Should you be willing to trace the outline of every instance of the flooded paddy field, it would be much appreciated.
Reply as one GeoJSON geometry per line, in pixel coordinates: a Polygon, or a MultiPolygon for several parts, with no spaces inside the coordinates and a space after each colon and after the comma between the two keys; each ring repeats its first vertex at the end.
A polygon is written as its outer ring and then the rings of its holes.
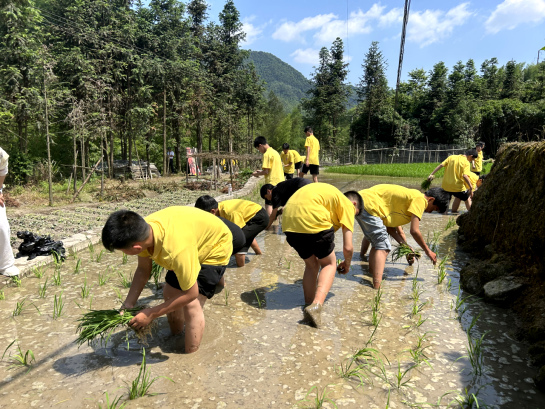
{"type": "MultiPolygon", "coordinates": [[[[349,274],[336,277],[324,307],[322,328],[314,329],[302,323],[303,292],[301,282],[304,264],[277,229],[260,234],[258,241],[264,253],[261,257],[251,254],[245,267],[228,269],[225,276],[227,287],[205,304],[206,330],[199,352],[189,355],[183,354],[183,336],[170,337],[166,316],[159,318],[154,334],[146,348],[147,367],[153,377],[164,375],[151,386],[150,392],[157,394],[128,402],[127,408],[295,408],[320,406],[334,408],[478,407],[503,408],[545,408],[545,396],[535,388],[532,379],[536,371],[528,361],[525,346],[514,338],[515,326],[509,311],[486,304],[459,291],[458,274],[467,257],[456,249],[456,226],[447,229],[452,215],[425,214],[420,227],[424,236],[432,238],[436,232],[439,259],[449,258],[445,264],[446,277],[438,284],[439,269],[423,258],[410,268],[404,260],[393,264],[389,257],[381,293],[372,289],[367,263],[358,256],[362,233],[356,224],[354,238],[355,257],[349,274]]],[[[23,279],[20,287],[12,286],[3,288],[5,299],[0,301],[0,353],[15,340],[0,362],[0,408],[94,408],[105,402],[105,396],[127,395],[127,386],[139,375],[142,347],[132,333],[126,340],[125,331],[116,332],[106,345],[75,345],[77,320],[88,309],[118,308],[128,291],[121,281],[129,278],[136,266],[136,256],[124,261],[121,253],[106,253],[98,245],[69,257],[57,272],[54,265],[45,266],[41,279],[32,275],[23,279]],[[18,344],[23,354],[30,349],[36,360],[30,368],[11,368],[18,344]],[[58,318],[59,298],[64,306],[58,318]],[[42,298],[39,291],[45,285],[46,289],[42,298]],[[22,311],[14,315],[23,301],[22,311]]],[[[342,190],[361,189],[379,183],[395,183],[417,188],[420,180],[324,175],[319,180],[334,184],[342,190]]],[[[140,303],[153,305],[162,301],[161,291],[151,279],[140,299],[140,303]]],[[[342,237],[338,231],[336,255],[342,258],[342,237]]],[[[409,244],[416,244],[406,229],[409,244]]]]}

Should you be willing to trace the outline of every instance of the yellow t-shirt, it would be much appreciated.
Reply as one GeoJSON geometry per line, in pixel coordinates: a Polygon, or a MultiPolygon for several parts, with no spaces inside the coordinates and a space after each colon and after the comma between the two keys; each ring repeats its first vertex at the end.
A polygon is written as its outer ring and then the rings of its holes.
{"type": "Polygon", "coordinates": [[[283,172],[287,174],[293,174],[295,170],[295,164],[296,162],[294,154],[292,150],[288,150],[288,152],[286,155],[283,151],[280,155],[283,166],[283,172]],[[291,162],[291,164],[289,165],[285,165],[289,163],[291,162]]]}
{"type": "Polygon", "coordinates": [[[343,225],[351,231],[353,231],[355,213],[355,208],[351,201],[347,198],[335,187],[326,183],[311,183],[297,190],[289,200],[288,205],[284,208],[282,224],[282,228],[284,232],[289,232],[313,234],[332,228],[336,231],[343,225]]]}
{"type": "Polygon", "coordinates": [[[164,268],[174,271],[182,290],[189,290],[196,282],[202,264],[224,266],[228,264],[232,251],[232,235],[229,229],[220,219],[209,213],[196,208],[184,206],[173,206],[151,214],[144,219],[152,227],[154,238],[154,244],[153,255],[146,250],[140,253],[139,257],[148,257],[164,268]]]}
{"type": "Polygon", "coordinates": [[[303,161],[303,166],[306,162],[306,156],[302,155],[300,156],[301,158],[302,163],[303,161]]]}
{"type": "Polygon", "coordinates": [[[265,177],[265,183],[269,183],[273,185],[276,185],[284,180],[284,175],[282,163],[280,156],[277,151],[270,147],[263,153],[263,163],[262,165],[263,169],[269,169],[269,173],[265,177]]]}
{"type": "Polygon", "coordinates": [[[397,227],[410,222],[413,214],[421,220],[424,212],[428,205],[428,203],[423,193],[415,189],[410,189],[402,186],[387,184],[380,184],[368,189],[360,190],[359,193],[363,198],[365,210],[372,215],[381,218],[385,226],[390,227],[397,227]]]}
{"type": "Polygon", "coordinates": [[[220,216],[234,223],[241,228],[243,228],[249,220],[255,216],[263,207],[254,202],[242,199],[232,199],[219,202],[218,207],[220,216]]]}
{"type": "Polygon", "coordinates": [[[292,152],[294,156],[294,162],[297,163],[301,161],[302,161],[302,159],[299,153],[295,150],[289,150],[289,152],[292,152]]]}
{"type": "Polygon", "coordinates": [[[483,154],[482,149],[478,154],[477,158],[474,159],[474,163],[475,167],[474,166],[473,171],[477,172],[481,172],[482,171],[483,163],[483,154]]]}
{"type": "Polygon", "coordinates": [[[319,158],[318,153],[320,149],[320,145],[318,140],[317,139],[314,135],[311,135],[306,138],[305,144],[305,148],[310,146],[309,165],[319,165],[319,158]]]}
{"type": "Polygon", "coordinates": [[[469,175],[470,169],[470,164],[465,155],[450,155],[442,164],[444,167],[444,175],[441,188],[448,192],[462,192],[466,190],[464,182],[463,175],[469,175]]]}
{"type": "MultiPolygon", "coordinates": [[[[469,172],[468,176],[471,182],[472,188],[475,189],[477,188],[477,182],[479,179],[479,175],[476,174],[472,172],[469,172]]],[[[469,187],[465,181],[464,179],[464,183],[467,188],[468,190],[469,188],[469,187]]]]}

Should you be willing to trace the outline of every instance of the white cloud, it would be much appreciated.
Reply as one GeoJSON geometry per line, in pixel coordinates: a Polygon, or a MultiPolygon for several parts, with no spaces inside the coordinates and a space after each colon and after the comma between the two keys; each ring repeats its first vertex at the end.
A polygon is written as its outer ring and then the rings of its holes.
{"type": "Polygon", "coordinates": [[[252,21],[255,20],[256,16],[252,16],[242,20],[243,25],[242,30],[246,35],[246,37],[243,43],[246,46],[251,44],[257,40],[260,36],[268,23],[266,23],[260,26],[256,26],[252,24],[252,21]]]}
{"type": "Polygon", "coordinates": [[[296,62],[301,63],[312,65],[318,65],[319,61],[319,49],[305,48],[307,49],[298,49],[291,54],[290,55],[296,62]]]}
{"type": "Polygon", "coordinates": [[[286,21],[273,33],[272,38],[275,39],[287,42],[296,41],[304,42],[304,38],[301,34],[306,31],[318,29],[325,24],[337,18],[337,16],[331,13],[329,14],[319,15],[312,17],[308,17],[298,22],[286,21]]]}
{"type": "Polygon", "coordinates": [[[400,23],[404,20],[403,19],[404,10],[400,8],[394,8],[387,13],[379,17],[379,26],[384,27],[388,27],[394,24],[400,23]]]}
{"type": "Polygon", "coordinates": [[[485,23],[486,32],[494,34],[502,30],[511,30],[519,25],[527,23],[538,23],[545,18],[545,0],[506,0],[497,6],[485,23]]]}
{"type": "Polygon", "coordinates": [[[462,3],[446,12],[439,10],[426,10],[422,12],[418,12],[410,13],[409,21],[407,29],[407,36],[408,40],[418,43],[423,47],[442,40],[450,36],[456,26],[460,26],[467,22],[473,13],[468,10],[469,3],[462,3]]]}

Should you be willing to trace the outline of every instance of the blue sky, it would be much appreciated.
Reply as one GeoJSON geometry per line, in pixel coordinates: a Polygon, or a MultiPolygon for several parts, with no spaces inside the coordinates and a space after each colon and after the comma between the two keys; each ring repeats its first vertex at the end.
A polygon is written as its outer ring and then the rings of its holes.
{"type": "MultiPolygon", "coordinates": [[[[404,0],[370,1],[340,0],[275,0],[269,1],[235,0],[235,4],[240,13],[247,36],[242,48],[269,52],[296,68],[308,78],[317,64],[319,49],[324,46],[330,48],[336,37],[341,37],[345,45],[345,58],[350,64],[349,82],[357,84],[362,74],[361,65],[372,41],[378,41],[381,50],[388,63],[387,74],[389,85],[395,87],[403,14],[404,0]]],[[[467,1],[447,0],[433,1],[412,1],[407,29],[402,79],[407,79],[407,73],[413,69],[422,68],[429,72],[438,61],[443,61],[450,70],[458,60],[465,62],[472,57],[478,69],[484,60],[496,57],[501,66],[512,59],[518,62],[536,63],[539,49],[545,46],[545,0],[481,0],[467,1]]],[[[225,0],[209,0],[209,18],[216,20],[225,0]]],[[[541,51],[540,62],[545,58],[545,51],[541,51]]]]}

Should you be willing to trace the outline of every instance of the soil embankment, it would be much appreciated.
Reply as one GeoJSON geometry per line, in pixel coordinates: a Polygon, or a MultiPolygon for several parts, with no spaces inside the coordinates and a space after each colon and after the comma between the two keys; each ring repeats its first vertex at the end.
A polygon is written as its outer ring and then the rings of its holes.
{"type": "Polygon", "coordinates": [[[465,250],[471,252],[476,258],[461,270],[461,283],[464,290],[513,309],[518,315],[518,335],[531,343],[530,352],[535,364],[542,367],[536,381],[541,389],[545,389],[545,187],[545,142],[528,143],[514,143],[503,145],[497,155],[496,162],[482,187],[476,192],[471,211],[459,217],[459,241],[465,250]]]}

